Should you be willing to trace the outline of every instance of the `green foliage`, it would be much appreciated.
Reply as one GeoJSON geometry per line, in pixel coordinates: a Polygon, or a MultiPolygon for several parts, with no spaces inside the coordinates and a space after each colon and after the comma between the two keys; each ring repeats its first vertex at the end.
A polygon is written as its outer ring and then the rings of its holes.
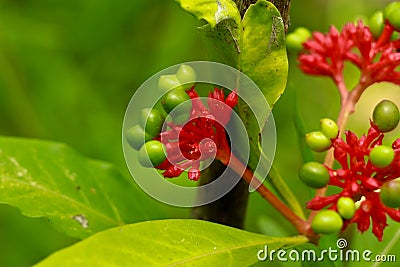
{"type": "Polygon", "coordinates": [[[132,266],[133,262],[137,266],[248,266],[257,262],[257,252],[267,245],[269,249],[277,249],[287,246],[305,243],[307,239],[303,236],[282,238],[272,237],[247,232],[233,228],[204,221],[194,220],[163,220],[139,223],[110,229],[92,236],[77,244],[58,252],[36,265],[37,267],[54,266],[92,266],[99,264],[106,266],[132,266]]]}
{"type": "Polygon", "coordinates": [[[21,210],[22,214],[29,217],[45,217],[49,219],[53,226],[70,236],[80,238],[84,238],[97,232],[112,227],[149,218],[150,214],[154,214],[156,210],[151,213],[145,210],[141,198],[142,193],[114,167],[108,163],[87,159],[64,144],[26,139],[0,137],[0,201],[16,207],[21,210]]]}

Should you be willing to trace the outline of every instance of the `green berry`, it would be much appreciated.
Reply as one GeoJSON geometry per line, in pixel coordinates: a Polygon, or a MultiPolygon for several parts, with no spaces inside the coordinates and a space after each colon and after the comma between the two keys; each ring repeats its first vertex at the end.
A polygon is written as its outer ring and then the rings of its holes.
{"type": "Polygon", "coordinates": [[[306,142],[309,147],[314,151],[318,152],[322,152],[330,148],[331,144],[331,142],[329,138],[324,135],[321,131],[314,131],[316,132],[311,132],[307,134],[306,135],[306,142]]]}
{"type": "Polygon", "coordinates": [[[389,100],[383,100],[377,104],[374,109],[373,114],[373,121],[380,131],[384,132],[388,132],[396,128],[398,124],[400,119],[400,115],[399,110],[396,104],[393,102],[389,100]]]}
{"type": "Polygon", "coordinates": [[[301,37],[299,36],[294,32],[290,33],[286,36],[286,45],[288,49],[296,50],[300,50],[303,48],[302,43],[303,43],[301,37]]]}
{"type": "Polygon", "coordinates": [[[177,77],[181,84],[192,83],[196,82],[197,75],[196,74],[195,70],[191,67],[187,65],[181,65],[178,70],[176,74],[177,77]]]}
{"type": "Polygon", "coordinates": [[[384,28],[384,23],[383,12],[381,11],[377,11],[371,16],[369,24],[370,30],[372,34],[375,39],[378,39],[382,32],[384,28]]]}
{"type": "Polygon", "coordinates": [[[327,138],[332,139],[337,137],[339,132],[338,127],[335,121],[332,120],[327,118],[325,118],[320,120],[320,127],[321,131],[327,138]]]}
{"type": "Polygon", "coordinates": [[[181,84],[179,80],[176,75],[161,75],[158,82],[158,86],[161,91],[168,91],[180,85],[181,84]]]}
{"type": "Polygon", "coordinates": [[[153,138],[159,135],[162,129],[163,124],[165,119],[161,112],[158,110],[154,108],[146,108],[141,111],[139,118],[139,125],[153,138]]]}
{"type": "Polygon", "coordinates": [[[383,12],[383,17],[385,21],[387,19],[392,26],[394,26],[395,29],[398,30],[400,29],[400,2],[393,2],[388,5],[385,8],[383,12]]]}
{"type": "Polygon", "coordinates": [[[159,141],[155,140],[152,140],[147,142],[140,148],[139,153],[139,162],[142,166],[147,167],[151,167],[160,165],[166,158],[165,150],[165,146],[159,141]]]}
{"type": "Polygon", "coordinates": [[[388,182],[387,182],[381,187],[380,196],[381,200],[385,206],[392,208],[400,208],[400,181],[398,180],[392,180],[388,182]]]}
{"type": "Polygon", "coordinates": [[[377,146],[372,149],[369,156],[370,156],[370,160],[373,165],[378,168],[384,168],[388,166],[392,163],[395,154],[393,149],[392,148],[387,146],[381,145],[382,146],[377,146]]]}
{"type": "Polygon", "coordinates": [[[286,44],[289,49],[298,50],[300,50],[304,47],[301,45],[311,37],[311,33],[310,32],[307,28],[301,27],[295,29],[295,31],[291,33],[286,36],[286,44]]]}
{"type": "Polygon", "coordinates": [[[139,126],[141,125],[136,125],[130,128],[125,132],[125,136],[127,140],[131,147],[135,149],[135,150],[139,150],[145,142],[146,142],[152,139],[152,137],[143,130],[144,129],[139,126]]]}
{"type": "Polygon", "coordinates": [[[400,7],[398,7],[398,8],[391,11],[387,16],[387,18],[389,22],[396,30],[400,30],[400,7]]]}
{"type": "Polygon", "coordinates": [[[187,93],[183,90],[179,88],[178,89],[174,89],[165,94],[161,101],[161,103],[164,109],[167,113],[169,113],[176,107],[182,103],[186,101],[187,101],[188,104],[182,105],[182,108],[179,108],[180,113],[184,113],[185,112],[189,113],[191,109],[191,102],[186,100],[189,100],[190,98],[187,93]]]}
{"type": "Polygon", "coordinates": [[[352,198],[346,197],[340,197],[337,203],[337,205],[338,213],[345,219],[350,219],[354,216],[355,212],[355,203],[352,198]]]}
{"type": "Polygon", "coordinates": [[[311,225],[312,230],[316,233],[319,234],[328,234],[335,233],[340,231],[343,225],[343,221],[339,214],[336,212],[332,210],[321,210],[313,219],[311,225]]]}
{"type": "Polygon", "coordinates": [[[307,185],[313,188],[320,188],[326,186],[328,183],[330,178],[328,170],[321,164],[317,162],[308,162],[302,166],[299,172],[299,176],[302,181],[303,182],[307,185]]]}

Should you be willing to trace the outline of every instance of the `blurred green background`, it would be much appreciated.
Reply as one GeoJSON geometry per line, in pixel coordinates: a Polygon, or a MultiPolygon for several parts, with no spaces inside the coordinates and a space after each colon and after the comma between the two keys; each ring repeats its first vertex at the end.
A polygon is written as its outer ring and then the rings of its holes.
{"type": "MultiPolygon", "coordinates": [[[[207,55],[196,32],[197,21],[178,7],[172,0],[136,0],[132,1],[114,0],[0,0],[0,134],[53,140],[67,143],[86,156],[112,162],[127,172],[122,152],[121,139],[122,123],[125,109],[136,88],[148,78],[164,68],[181,62],[207,59],[207,55]]],[[[296,103],[307,131],[317,129],[320,117],[335,118],[338,112],[339,97],[331,81],[322,78],[306,77],[298,71],[295,55],[290,53],[290,73],[287,90],[275,107],[274,112],[277,127],[278,139],[275,165],[304,204],[314,193],[297,181],[297,171],[302,162],[293,121],[296,103]]],[[[0,266],[29,266],[56,250],[76,241],[55,231],[46,220],[24,218],[16,209],[0,204],[0,266]]],[[[390,1],[374,0],[367,1],[359,0],[308,0],[292,2],[290,31],[299,26],[305,26],[313,30],[327,31],[330,24],[335,24],[339,29],[346,22],[362,17],[367,17],[390,1]]],[[[294,229],[255,193],[251,196],[246,223],[248,230],[273,235],[294,234],[294,229]]],[[[399,103],[399,88],[385,83],[369,89],[361,99],[356,113],[347,125],[359,135],[366,130],[373,106],[383,97],[390,98],[399,103]]],[[[384,242],[380,243],[369,233],[351,238],[351,230],[346,233],[351,244],[379,253],[400,228],[395,224],[387,229],[384,242]]],[[[158,204],[163,212],[158,218],[189,217],[189,210],[168,207],[158,204]]],[[[347,76],[349,84],[356,80],[357,74],[350,70],[347,76]]],[[[400,132],[389,135],[389,140],[393,140],[400,132]]],[[[390,252],[399,254],[399,249],[390,252]]]]}

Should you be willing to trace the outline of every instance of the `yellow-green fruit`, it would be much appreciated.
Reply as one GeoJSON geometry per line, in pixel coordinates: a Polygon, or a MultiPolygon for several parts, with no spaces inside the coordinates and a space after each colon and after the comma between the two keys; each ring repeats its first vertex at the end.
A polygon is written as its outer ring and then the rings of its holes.
{"type": "Polygon", "coordinates": [[[369,156],[370,156],[370,160],[373,165],[378,168],[384,168],[390,165],[391,164],[393,160],[395,155],[394,150],[390,147],[382,145],[381,146],[377,146],[372,149],[369,156]]]}
{"type": "Polygon", "coordinates": [[[165,146],[159,141],[155,140],[152,140],[147,142],[140,148],[138,158],[139,156],[139,162],[142,166],[151,168],[160,165],[166,158],[165,146]]]}
{"type": "Polygon", "coordinates": [[[125,136],[130,146],[136,150],[138,150],[141,148],[144,143],[152,139],[152,136],[146,133],[140,126],[141,125],[134,125],[134,126],[130,128],[125,132],[125,136]]]}
{"type": "Polygon", "coordinates": [[[306,135],[306,144],[314,151],[318,152],[322,152],[330,148],[331,144],[331,142],[329,138],[324,135],[321,131],[314,131],[316,132],[311,132],[307,134],[306,135]]]}
{"type": "Polygon", "coordinates": [[[188,101],[190,98],[188,94],[183,90],[179,88],[178,89],[174,89],[165,94],[161,101],[161,103],[165,111],[165,112],[169,113],[174,109],[179,106],[178,110],[180,113],[184,113],[184,112],[188,113],[192,110],[191,109],[192,106],[190,101],[188,101]],[[183,102],[184,104],[180,106],[183,102]]]}
{"type": "Polygon", "coordinates": [[[371,16],[369,26],[372,34],[375,39],[378,39],[382,32],[384,28],[384,23],[383,12],[381,11],[377,11],[371,16]]]}
{"type": "Polygon", "coordinates": [[[319,188],[323,187],[327,185],[330,179],[329,173],[327,169],[321,164],[317,162],[308,162],[303,165],[299,171],[299,176],[302,182],[303,182],[307,185],[313,188],[319,188]]]}
{"type": "Polygon", "coordinates": [[[336,212],[332,210],[321,210],[313,219],[311,225],[312,230],[316,233],[319,234],[328,234],[335,233],[340,231],[343,225],[343,221],[339,214],[336,212]]]}
{"type": "MultiPolygon", "coordinates": [[[[196,81],[197,75],[195,71],[192,67],[183,64],[183,65],[180,66],[176,74],[177,77],[181,84],[191,83],[195,83],[196,81]]],[[[190,85],[189,86],[190,88],[190,85]]]]}
{"type": "Polygon", "coordinates": [[[162,129],[163,124],[165,119],[161,112],[158,110],[154,108],[146,108],[141,111],[139,118],[139,124],[145,131],[147,133],[153,138],[159,135],[162,129]]]}
{"type": "Polygon", "coordinates": [[[352,198],[346,197],[340,197],[337,203],[337,208],[340,215],[345,219],[350,219],[354,216],[355,212],[355,203],[352,198]]]}
{"type": "Polygon", "coordinates": [[[160,76],[158,84],[159,89],[164,92],[167,91],[168,91],[180,85],[181,84],[176,75],[164,75],[160,76]]]}
{"type": "Polygon", "coordinates": [[[339,130],[337,125],[336,122],[328,118],[325,118],[320,120],[320,127],[321,131],[324,135],[330,139],[336,138],[338,135],[339,130]]]}

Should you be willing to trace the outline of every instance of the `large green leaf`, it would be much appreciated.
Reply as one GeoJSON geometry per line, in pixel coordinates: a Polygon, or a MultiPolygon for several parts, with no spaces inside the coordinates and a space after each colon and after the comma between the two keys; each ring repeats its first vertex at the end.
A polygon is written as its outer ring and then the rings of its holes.
{"type": "Polygon", "coordinates": [[[47,217],[57,229],[73,237],[83,238],[102,230],[127,223],[136,222],[140,220],[149,219],[145,208],[152,211],[153,207],[140,201],[140,191],[114,167],[108,163],[87,159],[64,144],[26,139],[0,137],[0,202],[17,207],[23,215],[30,217],[47,217]]]}
{"type": "Polygon", "coordinates": [[[257,262],[257,252],[267,245],[269,251],[278,249],[285,246],[306,243],[308,239],[302,236],[282,238],[274,238],[204,221],[194,220],[163,220],[139,223],[110,229],[92,236],[70,247],[55,253],[37,265],[37,267],[54,266],[62,267],[67,266],[189,266],[248,266],[257,262]]]}

